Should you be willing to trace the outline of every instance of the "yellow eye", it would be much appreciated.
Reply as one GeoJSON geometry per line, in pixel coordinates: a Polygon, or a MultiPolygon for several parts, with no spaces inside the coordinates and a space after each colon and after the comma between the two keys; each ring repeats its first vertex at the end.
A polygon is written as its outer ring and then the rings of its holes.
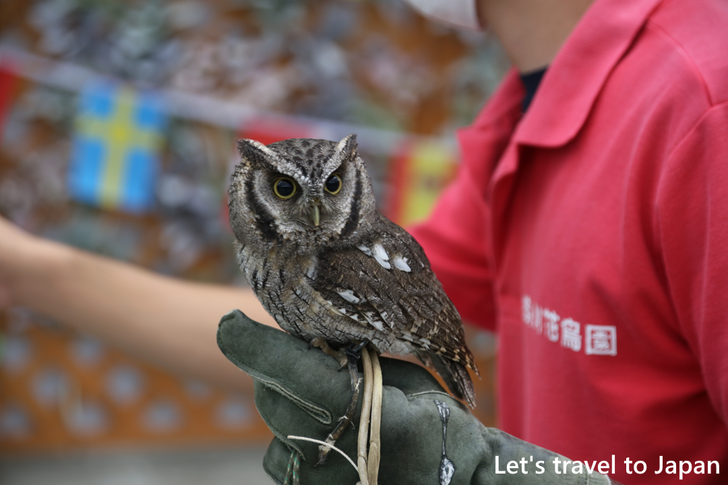
{"type": "Polygon", "coordinates": [[[340,176],[338,173],[334,173],[326,181],[324,186],[326,191],[333,195],[337,194],[341,191],[342,187],[342,181],[340,176]]]}
{"type": "Polygon", "coordinates": [[[274,180],[273,188],[275,195],[281,199],[290,199],[296,192],[296,184],[292,178],[286,177],[279,177],[274,180]]]}

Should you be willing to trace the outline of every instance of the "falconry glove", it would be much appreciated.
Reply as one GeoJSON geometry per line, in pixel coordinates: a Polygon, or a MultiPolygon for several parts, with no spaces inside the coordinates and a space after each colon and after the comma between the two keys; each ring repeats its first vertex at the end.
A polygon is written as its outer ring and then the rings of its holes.
{"type": "MultiPolygon", "coordinates": [[[[549,451],[515,438],[499,430],[485,427],[459,402],[446,393],[431,374],[422,367],[401,360],[381,358],[384,389],[382,407],[380,484],[453,485],[467,484],[510,485],[609,485],[609,478],[596,473],[564,473],[568,459],[549,451]],[[560,464],[556,470],[554,459],[560,464]]],[[[288,437],[292,435],[323,440],[344,414],[351,398],[350,374],[340,370],[337,361],[299,339],[279,330],[256,323],[237,310],[222,317],[218,332],[218,344],[225,356],[254,379],[256,407],[275,436],[264,458],[263,467],[277,484],[291,483],[292,470],[300,484],[355,484],[359,479],[356,469],[340,454],[332,452],[324,464],[317,466],[318,444],[288,437]]],[[[356,431],[347,430],[335,445],[351,458],[356,459],[356,431]]],[[[358,410],[354,422],[358,424],[358,410]]]]}

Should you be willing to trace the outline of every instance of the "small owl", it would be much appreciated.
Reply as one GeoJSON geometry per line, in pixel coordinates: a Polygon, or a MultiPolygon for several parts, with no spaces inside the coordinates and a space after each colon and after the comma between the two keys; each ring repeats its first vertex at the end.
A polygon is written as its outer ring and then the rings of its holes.
{"type": "Polygon", "coordinates": [[[369,341],[379,352],[401,355],[414,355],[441,375],[455,396],[475,407],[473,384],[466,367],[478,372],[471,353],[465,344],[461,319],[433,272],[423,250],[411,235],[378,212],[370,181],[363,161],[357,154],[356,135],[350,135],[339,142],[311,139],[290,139],[266,145],[245,138],[237,143],[242,160],[234,171],[229,193],[230,222],[236,238],[235,246],[240,267],[262,304],[284,330],[309,342],[318,337],[335,346],[369,341]]]}

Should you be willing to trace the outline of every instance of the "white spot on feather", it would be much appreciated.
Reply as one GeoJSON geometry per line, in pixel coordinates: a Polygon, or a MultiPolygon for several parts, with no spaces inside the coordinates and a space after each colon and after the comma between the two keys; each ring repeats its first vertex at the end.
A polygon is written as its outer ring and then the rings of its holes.
{"type": "Polygon", "coordinates": [[[393,260],[394,266],[398,269],[405,272],[411,272],[411,268],[410,267],[407,263],[407,259],[401,256],[397,255],[396,255],[393,260]]]}
{"type": "Polygon", "coordinates": [[[356,247],[368,256],[372,256],[372,254],[371,250],[367,247],[363,245],[359,246],[356,247]]]}
{"type": "Polygon", "coordinates": [[[380,259],[384,261],[388,261],[389,257],[386,251],[381,243],[378,242],[373,245],[373,249],[374,257],[378,259],[380,259]]]}
{"type": "Polygon", "coordinates": [[[372,249],[374,258],[380,265],[386,269],[391,269],[391,265],[388,261],[389,257],[381,243],[375,243],[372,249]]]}
{"type": "Polygon", "coordinates": [[[387,312],[385,311],[380,311],[379,313],[382,320],[391,328],[393,328],[393,322],[387,321],[389,320],[389,316],[387,312]]]}
{"type": "Polygon", "coordinates": [[[347,301],[351,303],[358,303],[362,300],[356,296],[354,294],[352,290],[347,290],[343,291],[337,291],[338,294],[347,301]]]}
{"type": "Polygon", "coordinates": [[[368,322],[370,324],[376,328],[380,331],[384,331],[384,328],[381,321],[377,320],[373,312],[366,312],[365,311],[364,316],[368,322]]]}

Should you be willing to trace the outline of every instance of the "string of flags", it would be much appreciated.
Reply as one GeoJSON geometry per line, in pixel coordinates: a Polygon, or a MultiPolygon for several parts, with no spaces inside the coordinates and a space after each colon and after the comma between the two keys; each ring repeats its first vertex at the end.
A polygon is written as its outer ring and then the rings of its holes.
{"type": "MultiPolygon", "coordinates": [[[[162,154],[166,137],[165,132],[169,119],[179,115],[195,118],[193,111],[206,111],[207,115],[196,117],[210,121],[210,115],[219,105],[206,105],[205,99],[196,99],[179,110],[180,94],[160,91],[143,91],[96,76],[88,76],[88,81],[77,87],[78,93],[72,148],[66,182],[68,195],[76,201],[93,206],[136,214],[146,213],[154,210],[157,186],[162,169],[162,154]]],[[[386,198],[386,212],[392,220],[404,225],[420,220],[426,216],[444,185],[451,179],[457,164],[457,153],[453,143],[439,138],[387,133],[382,129],[383,143],[388,149],[385,156],[388,160],[386,198]]],[[[267,144],[287,138],[304,137],[336,139],[352,132],[373,132],[370,127],[357,127],[335,122],[308,119],[304,117],[260,114],[246,117],[238,126],[240,136],[267,144]]],[[[12,71],[6,63],[0,71],[0,124],[12,101],[11,91],[15,79],[23,76],[24,72],[12,71]]],[[[369,138],[376,137],[378,133],[369,133],[369,138]]]]}

